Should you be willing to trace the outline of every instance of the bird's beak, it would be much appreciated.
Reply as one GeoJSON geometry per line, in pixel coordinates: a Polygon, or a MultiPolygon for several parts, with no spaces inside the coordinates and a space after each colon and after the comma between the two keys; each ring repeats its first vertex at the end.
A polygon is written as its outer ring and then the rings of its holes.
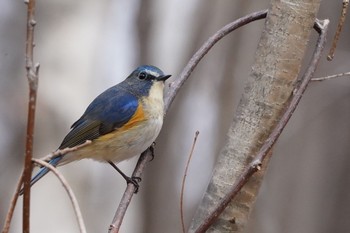
{"type": "Polygon", "coordinates": [[[155,79],[158,81],[166,81],[169,77],[170,79],[171,75],[162,75],[158,77],[155,79]]]}

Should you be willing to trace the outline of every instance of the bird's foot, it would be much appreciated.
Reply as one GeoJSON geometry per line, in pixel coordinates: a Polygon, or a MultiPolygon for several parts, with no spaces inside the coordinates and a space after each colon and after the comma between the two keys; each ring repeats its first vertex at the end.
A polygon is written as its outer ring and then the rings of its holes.
{"type": "Polygon", "coordinates": [[[132,183],[134,185],[135,189],[134,193],[136,194],[138,192],[139,186],[139,182],[141,182],[141,178],[139,177],[134,176],[130,177],[128,176],[124,173],[111,161],[107,161],[122,177],[126,180],[127,184],[132,183]]]}
{"type": "Polygon", "coordinates": [[[134,194],[138,193],[139,187],[139,182],[140,182],[143,180],[139,177],[134,176],[130,177],[126,176],[124,178],[126,181],[128,185],[130,183],[134,185],[135,189],[134,193],[136,193],[134,194]]]}

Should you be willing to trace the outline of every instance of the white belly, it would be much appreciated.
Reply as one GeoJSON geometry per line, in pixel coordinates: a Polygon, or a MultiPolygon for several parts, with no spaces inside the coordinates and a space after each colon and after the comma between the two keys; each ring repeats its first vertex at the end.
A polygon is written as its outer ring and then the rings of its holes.
{"type": "Polygon", "coordinates": [[[151,119],[134,127],[126,132],[122,133],[115,133],[115,135],[112,134],[108,140],[102,140],[96,139],[86,146],[79,149],[79,150],[71,152],[65,155],[59,164],[60,166],[76,160],[88,158],[103,162],[108,161],[112,161],[116,163],[130,158],[134,156],[139,155],[149,147],[154,141],[158,135],[161,129],[163,121],[163,118],[159,118],[157,119],[151,119]]]}

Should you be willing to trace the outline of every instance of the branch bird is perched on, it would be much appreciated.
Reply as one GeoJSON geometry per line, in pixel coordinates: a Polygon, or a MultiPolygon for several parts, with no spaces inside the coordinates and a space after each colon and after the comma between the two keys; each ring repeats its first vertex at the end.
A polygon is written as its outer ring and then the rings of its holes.
{"type": "MultiPolygon", "coordinates": [[[[163,98],[164,82],[172,75],[166,75],[158,68],[154,66],[147,65],[139,67],[135,70],[122,82],[108,89],[94,99],[81,117],[72,125],[71,130],[66,136],[58,149],[70,148],[84,143],[89,140],[93,141],[91,143],[74,151],[51,158],[48,162],[54,166],[60,166],[81,159],[88,158],[109,163],[120,172],[127,181],[135,183],[128,177],[123,174],[114,164],[140,154],[148,148],[154,142],[160,131],[163,123],[164,111],[164,103],[163,98]]],[[[31,186],[35,183],[50,171],[44,167],[31,179],[31,186]]]]}

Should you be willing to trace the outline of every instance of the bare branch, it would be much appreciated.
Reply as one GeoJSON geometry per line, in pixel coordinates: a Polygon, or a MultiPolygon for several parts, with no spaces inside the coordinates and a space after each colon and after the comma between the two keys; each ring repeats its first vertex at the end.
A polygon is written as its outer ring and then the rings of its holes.
{"type": "Polygon", "coordinates": [[[345,72],[343,73],[332,75],[327,76],[323,77],[316,78],[312,78],[311,81],[324,81],[337,78],[344,77],[350,77],[350,72],[345,72]]]}
{"type": "Polygon", "coordinates": [[[10,225],[12,220],[13,214],[18,198],[19,194],[23,181],[24,174],[22,171],[22,173],[16,187],[15,194],[14,194],[10,203],[10,206],[7,214],[6,217],[4,225],[2,232],[3,233],[8,233],[10,228],[10,225]]]}
{"type": "Polygon", "coordinates": [[[183,209],[183,198],[185,190],[186,177],[187,177],[188,170],[194,150],[197,140],[199,133],[199,131],[196,131],[192,146],[189,156],[187,161],[185,170],[182,182],[181,194],[180,199],[180,209],[181,221],[182,229],[183,233],[187,232],[185,230],[184,218],[183,209]]]}
{"type": "Polygon", "coordinates": [[[192,57],[183,70],[177,79],[173,82],[169,84],[170,88],[165,99],[165,113],[167,113],[169,108],[182,85],[183,85],[197,65],[198,65],[200,61],[218,41],[233,31],[249,23],[265,18],[267,14],[267,10],[262,10],[245,16],[234,21],[226,25],[209,38],[192,57]]]}
{"type": "Polygon", "coordinates": [[[295,89],[294,94],[285,112],[278,123],[275,128],[271,133],[253,160],[250,164],[242,173],[236,182],[231,188],[214,210],[209,214],[198,228],[193,232],[200,233],[205,232],[212,224],[220,214],[248,181],[251,176],[260,169],[262,162],[267,155],[270,150],[275,143],[285,127],[297,106],[303,94],[315,71],[325,44],[329,21],[330,20],[326,19],[318,22],[322,22],[322,24],[317,23],[316,26],[321,32],[317,42],[316,48],[313,55],[312,59],[309,65],[307,70],[303,76],[301,84],[295,89]]]}
{"type": "Polygon", "coordinates": [[[49,154],[41,158],[40,160],[47,161],[51,160],[53,157],[60,156],[67,154],[67,153],[75,151],[90,144],[91,144],[92,141],[91,140],[87,140],[82,144],[78,145],[74,147],[62,149],[63,150],[57,150],[52,153],[49,154]]]}
{"type": "Polygon", "coordinates": [[[33,156],[33,141],[34,129],[35,115],[37,92],[38,81],[39,65],[34,65],[33,59],[34,41],[34,29],[36,22],[34,18],[35,14],[35,0],[24,1],[27,5],[27,24],[26,47],[25,59],[26,63],[26,74],[29,85],[29,95],[28,110],[27,125],[26,142],[25,157],[23,177],[24,188],[23,209],[23,233],[30,233],[30,184],[32,169],[32,165],[31,160],[33,156]]]}
{"type": "MultiPolygon", "coordinates": [[[[131,201],[131,199],[136,189],[135,185],[129,182],[122,198],[120,203],[119,204],[116,212],[112,222],[109,228],[109,233],[118,233],[127,209],[131,201]]],[[[148,162],[152,160],[153,157],[151,149],[147,149],[146,151],[142,153],[137,163],[134,171],[132,175],[132,177],[142,177],[142,174],[145,167],[148,162]]]]}
{"type": "Polygon", "coordinates": [[[340,36],[341,31],[343,27],[343,25],[345,21],[348,7],[349,4],[349,0],[343,0],[343,3],[341,15],[339,19],[337,30],[334,36],[331,48],[327,57],[327,60],[331,61],[332,59],[333,61],[335,51],[337,44],[338,41],[340,36]]]}
{"type": "MultiPolygon", "coordinates": [[[[245,16],[234,21],[228,24],[222,28],[218,31],[205,42],[202,46],[192,57],[183,70],[179,76],[174,82],[169,85],[169,90],[166,94],[165,101],[165,114],[167,113],[173,101],[179,90],[184,83],[188,78],[200,61],[217,42],[234,30],[247,24],[254,21],[265,18],[268,10],[262,10],[245,16]]],[[[109,233],[117,233],[119,230],[122,221],[126,212],[128,206],[134,193],[134,185],[128,185],[120,202],[118,209],[117,209],[112,223],[109,228],[109,233]]],[[[142,174],[144,168],[147,162],[152,160],[152,152],[148,149],[142,153],[134,170],[134,174],[142,174]]],[[[141,175],[136,176],[141,177],[141,175]]]]}
{"type": "MultiPolygon", "coordinates": [[[[8,233],[10,226],[13,214],[14,209],[17,202],[18,197],[20,192],[20,189],[23,183],[23,172],[22,174],[18,184],[15,192],[12,198],[11,202],[10,207],[7,213],[5,222],[4,227],[2,231],[2,233],[8,233]]],[[[88,139],[86,142],[80,145],[70,148],[66,148],[62,150],[58,150],[50,154],[49,154],[39,160],[43,161],[48,161],[53,157],[60,155],[63,155],[81,148],[91,143],[90,139],[89,141],[88,139]]]]}
{"type": "Polygon", "coordinates": [[[64,177],[55,167],[48,163],[44,161],[38,159],[34,159],[33,157],[32,161],[35,163],[50,169],[50,171],[54,173],[62,184],[66,191],[72,204],[78,223],[80,232],[82,233],[86,233],[87,232],[85,226],[80,209],[76,198],[73,191],[64,177]]]}

